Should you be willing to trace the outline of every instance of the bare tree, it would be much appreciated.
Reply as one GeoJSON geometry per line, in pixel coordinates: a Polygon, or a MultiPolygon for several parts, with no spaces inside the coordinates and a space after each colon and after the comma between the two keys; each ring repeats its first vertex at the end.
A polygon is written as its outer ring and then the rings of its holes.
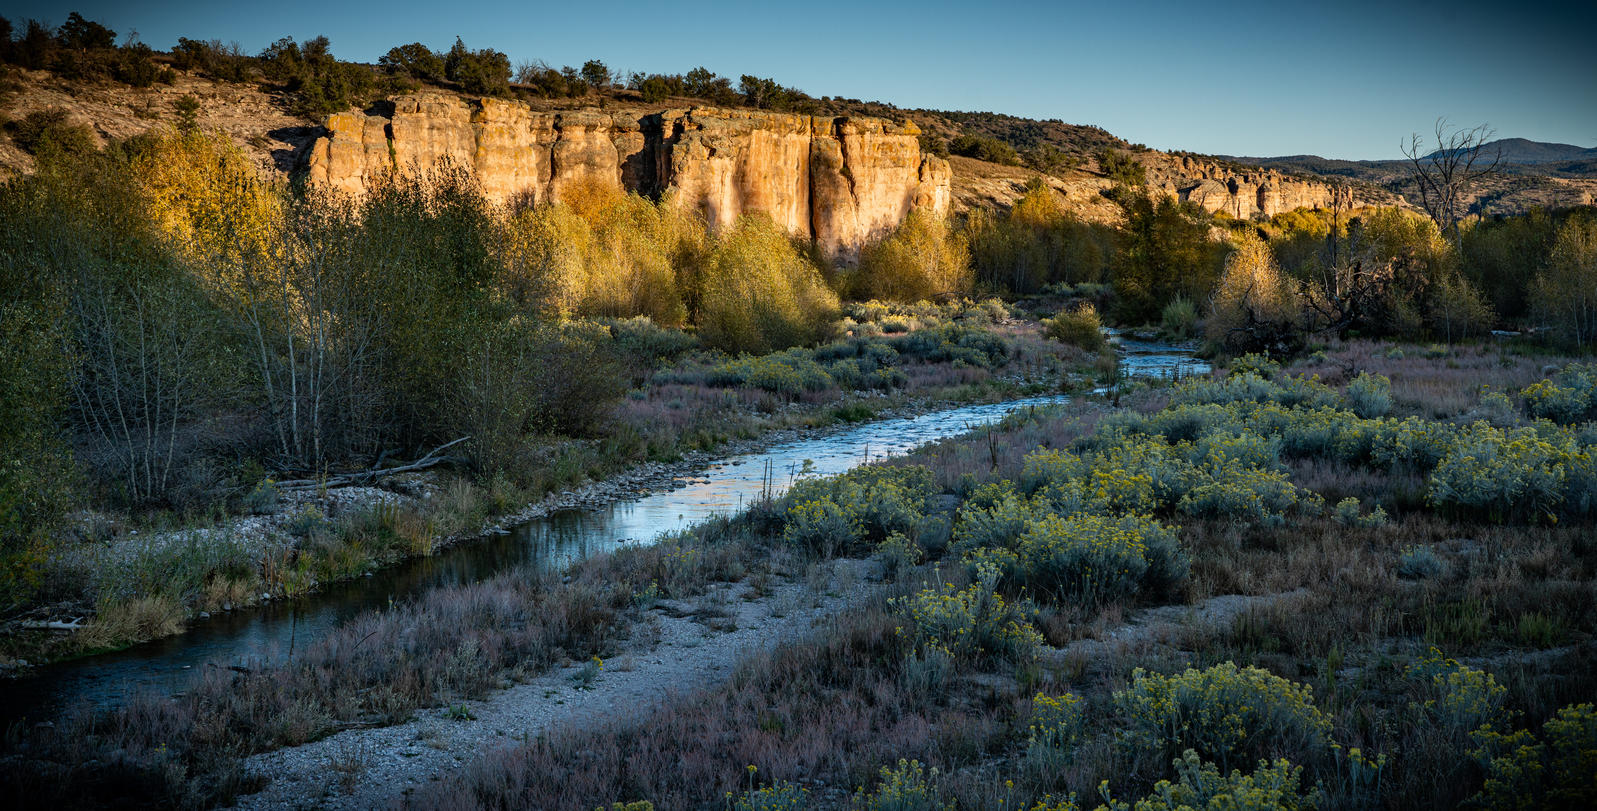
{"type": "Polygon", "coordinates": [[[1457,238],[1457,225],[1467,211],[1466,194],[1477,182],[1496,172],[1501,160],[1501,148],[1490,149],[1486,146],[1496,132],[1484,123],[1469,129],[1451,127],[1446,118],[1438,118],[1434,131],[1436,149],[1426,154],[1426,143],[1417,132],[1402,149],[1412,168],[1412,174],[1419,188],[1422,206],[1443,232],[1457,238]]]}

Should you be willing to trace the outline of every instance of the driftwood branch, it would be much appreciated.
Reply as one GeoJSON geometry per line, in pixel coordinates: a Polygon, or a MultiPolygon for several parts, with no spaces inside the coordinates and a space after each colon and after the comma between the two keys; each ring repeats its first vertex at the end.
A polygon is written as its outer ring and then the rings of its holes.
{"type": "Polygon", "coordinates": [[[58,621],[23,621],[19,623],[21,628],[31,630],[74,631],[80,630],[83,626],[83,618],[79,617],[68,622],[58,621]]]}
{"type": "Polygon", "coordinates": [[[424,470],[449,461],[459,461],[459,457],[440,455],[443,451],[467,441],[471,436],[465,436],[444,444],[433,449],[420,459],[411,463],[391,468],[381,469],[374,468],[366,471],[318,479],[304,479],[279,482],[275,484],[277,490],[288,491],[340,487],[371,483],[379,478],[397,474],[424,470]]]}

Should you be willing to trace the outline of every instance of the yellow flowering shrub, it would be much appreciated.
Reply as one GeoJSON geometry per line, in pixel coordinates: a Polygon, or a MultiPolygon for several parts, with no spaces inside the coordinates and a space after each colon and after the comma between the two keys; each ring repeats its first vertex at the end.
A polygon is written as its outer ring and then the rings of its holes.
{"type": "Polygon", "coordinates": [[[1490,673],[1469,667],[1445,657],[1433,646],[1427,655],[1409,666],[1407,676],[1417,682],[1422,699],[1419,706],[1426,715],[1453,738],[1462,740],[1483,727],[1499,730],[1507,729],[1512,719],[1512,712],[1506,707],[1507,688],[1499,684],[1490,673]]]}
{"type": "Polygon", "coordinates": [[[784,536],[786,542],[826,556],[842,553],[869,552],[869,548],[857,548],[862,541],[881,542],[894,533],[912,534],[925,514],[926,501],[935,491],[930,471],[922,466],[862,466],[836,477],[800,479],[786,497],[784,536]]]}
{"type": "Polygon", "coordinates": [[[1293,766],[1287,759],[1277,759],[1273,764],[1262,759],[1253,773],[1245,775],[1236,769],[1224,776],[1214,764],[1203,762],[1195,751],[1189,749],[1173,761],[1179,782],[1160,781],[1149,796],[1133,805],[1112,799],[1106,782],[1099,788],[1106,804],[1100,811],[1308,811],[1319,807],[1321,795],[1318,787],[1302,788],[1302,767],[1293,766]]]}
{"type": "Polygon", "coordinates": [[[1530,429],[1501,430],[1478,422],[1440,461],[1430,476],[1428,500],[1433,506],[1454,512],[1481,516],[1494,521],[1538,520],[1555,519],[1564,493],[1566,471],[1564,463],[1572,448],[1553,444],[1530,429]]]}
{"type": "Polygon", "coordinates": [[[1053,603],[1080,602],[1096,604],[1132,598],[1145,588],[1156,589],[1170,586],[1186,574],[1187,562],[1173,530],[1152,519],[1135,515],[1109,517],[1093,514],[1080,514],[1068,517],[1051,515],[1032,521],[1016,544],[1015,585],[1053,603]]]}
{"type": "Polygon", "coordinates": [[[1038,692],[1034,697],[1030,716],[1027,758],[1033,768],[1045,773],[1055,771],[1062,766],[1068,764],[1072,751],[1084,734],[1085,716],[1082,698],[1069,693],[1056,696],[1038,692]]]}
{"type": "Polygon", "coordinates": [[[909,637],[913,649],[931,648],[940,649],[957,661],[1005,660],[1015,662],[1028,661],[1034,658],[1043,640],[1023,610],[1006,602],[992,587],[998,575],[995,571],[983,570],[978,581],[963,589],[944,583],[924,588],[916,594],[893,601],[893,607],[905,615],[910,625],[899,627],[899,634],[909,637]]]}
{"type": "Polygon", "coordinates": [[[1285,513],[1299,502],[1298,490],[1282,472],[1234,465],[1211,472],[1211,479],[1192,488],[1179,499],[1178,508],[1189,515],[1217,518],[1243,518],[1274,523],[1282,522],[1285,513]]]}
{"type": "Polygon", "coordinates": [[[1136,669],[1130,686],[1114,694],[1114,704],[1124,724],[1123,742],[1130,747],[1176,754],[1190,749],[1223,768],[1277,753],[1293,753],[1300,760],[1319,757],[1329,750],[1331,722],[1314,704],[1312,687],[1287,680],[1255,667],[1240,668],[1230,661],[1203,670],[1191,669],[1168,677],[1136,669]]]}
{"type": "Polygon", "coordinates": [[[1483,789],[1475,799],[1481,806],[1494,809],[1597,808],[1597,707],[1590,703],[1563,707],[1544,724],[1539,739],[1523,731],[1510,735],[1499,735],[1482,747],[1487,773],[1483,789]]]}
{"type": "Polygon", "coordinates": [[[1586,420],[1597,420],[1597,364],[1572,363],[1551,379],[1543,379],[1522,391],[1527,409],[1532,416],[1548,419],[1567,426],[1586,420]]]}
{"type": "Polygon", "coordinates": [[[883,767],[880,771],[880,779],[873,791],[866,795],[862,787],[855,795],[852,807],[861,811],[941,811],[954,809],[954,802],[942,800],[938,786],[939,771],[935,768],[926,770],[918,760],[899,759],[896,767],[883,767]]]}
{"type": "Polygon", "coordinates": [[[810,806],[809,797],[807,789],[787,781],[778,781],[770,785],[756,790],[752,789],[735,798],[728,794],[728,800],[733,811],[802,811],[810,806]]]}
{"type": "Polygon", "coordinates": [[[1023,533],[1032,516],[1032,506],[1006,481],[981,486],[960,508],[952,537],[955,551],[962,553],[989,547],[1008,548],[1023,533]]]}

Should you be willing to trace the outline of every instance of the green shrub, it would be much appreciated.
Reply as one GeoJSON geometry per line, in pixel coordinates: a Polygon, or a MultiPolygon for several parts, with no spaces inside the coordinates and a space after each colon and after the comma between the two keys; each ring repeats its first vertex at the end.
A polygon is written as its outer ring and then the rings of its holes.
{"type": "Polygon", "coordinates": [[[1589,420],[1597,420],[1597,365],[1576,363],[1569,365],[1551,379],[1539,381],[1522,391],[1529,413],[1533,416],[1549,419],[1560,424],[1570,425],[1589,420]]]}
{"type": "MultiPolygon", "coordinates": [[[[1319,786],[1301,789],[1302,767],[1296,767],[1284,758],[1271,763],[1262,759],[1253,773],[1244,775],[1237,769],[1224,776],[1214,764],[1202,762],[1195,750],[1188,750],[1173,761],[1180,782],[1160,781],[1148,797],[1136,803],[1134,811],[1311,811],[1318,808],[1323,798],[1319,786]]],[[[1132,805],[1111,799],[1105,786],[1102,791],[1107,805],[1104,811],[1132,811],[1132,805]]]]}
{"type": "Polygon", "coordinates": [[[955,803],[942,801],[937,783],[940,772],[935,768],[926,771],[918,761],[900,759],[896,768],[883,767],[880,772],[880,779],[873,791],[867,795],[861,788],[854,798],[853,807],[862,811],[952,811],[955,803]]]}
{"type": "Polygon", "coordinates": [[[1416,683],[1420,698],[1419,709],[1452,739],[1461,742],[1483,727],[1505,731],[1514,715],[1506,704],[1508,689],[1497,682],[1490,673],[1466,666],[1445,657],[1433,646],[1426,656],[1411,664],[1407,670],[1407,677],[1416,683]]]}
{"type": "Polygon", "coordinates": [[[1030,522],[1017,543],[1011,577],[1013,586],[1025,589],[1050,602],[1062,605],[1080,602],[1093,605],[1136,598],[1139,593],[1162,590],[1179,581],[1186,574],[1187,562],[1173,530],[1151,519],[1130,514],[1116,518],[1085,514],[1068,517],[1049,516],[1030,522]]]}
{"type": "Polygon", "coordinates": [[[1273,523],[1281,523],[1284,513],[1299,502],[1298,490],[1282,472],[1230,464],[1210,474],[1211,478],[1194,486],[1181,495],[1178,508],[1189,515],[1213,518],[1244,518],[1273,523]]]}
{"type": "Polygon", "coordinates": [[[1161,330],[1167,336],[1174,339],[1184,340],[1195,336],[1198,323],[1198,311],[1192,301],[1184,296],[1178,295],[1165,305],[1161,312],[1161,330]]]}
{"type": "Polygon", "coordinates": [[[925,588],[913,595],[893,601],[894,607],[903,613],[910,625],[899,629],[900,634],[908,637],[912,653],[930,649],[940,650],[956,662],[980,663],[995,660],[1016,663],[1028,662],[1035,658],[1043,640],[1022,610],[1008,603],[994,589],[997,571],[978,571],[978,580],[962,590],[948,583],[925,588]]]}
{"type": "Polygon", "coordinates": [[[1346,395],[1351,408],[1356,415],[1365,419],[1384,417],[1392,409],[1391,386],[1390,380],[1384,376],[1361,373],[1347,385],[1346,395]]]}
{"type": "Polygon", "coordinates": [[[767,217],[749,214],[719,236],[693,288],[700,337],[707,345],[729,351],[759,353],[819,341],[838,314],[838,297],[827,288],[819,273],[795,249],[786,234],[767,217]]]}
{"type": "Polygon", "coordinates": [[[1033,699],[1028,731],[1027,759],[1032,768],[1043,773],[1052,773],[1070,762],[1074,749],[1085,734],[1085,715],[1082,699],[1070,693],[1055,696],[1037,692],[1033,699]]]}
{"type": "Polygon", "coordinates": [[[870,465],[833,477],[800,479],[788,493],[784,541],[824,556],[871,551],[857,547],[860,542],[881,543],[896,532],[911,536],[917,531],[926,508],[926,500],[934,493],[931,472],[923,466],[892,466],[870,465]]]}
{"type": "Polygon", "coordinates": [[[805,811],[810,805],[808,790],[798,785],[785,781],[777,781],[770,785],[756,790],[752,789],[733,800],[729,791],[728,796],[733,811],[805,811]]]}
{"type": "Polygon", "coordinates": [[[1439,508],[1502,522],[1521,520],[1544,520],[1556,515],[1562,499],[1567,472],[1560,449],[1527,428],[1505,432],[1482,424],[1460,439],[1437,465],[1429,480],[1428,502],[1439,508]]]}
{"type": "Polygon", "coordinates": [[[847,293],[855,299],[886,299],[908,302],[969,293],[972,283],[968,249],[946,220],[917,208],[893,232],[861,249],[858,268],[847,276],[847,293]]]}
{"type": "Polygon", "coordinates": [[[1510,736],[1497,735],[1476,756],[1484,758],[1487,772],[1484,787],[1474,801],[1485,808],[1597,808],[1597,706],[1586,703],[1563,707],[1544,724],[1538,740],[1523,732],[1510,736]]]}
{"type": "Polygon", "coordinates": [[[1385,511],[1378,505],[1367,514],[1361,514],[1359,500],[1355,497],[1347,497],[1336,504],[1332,516],[1337,522],[1347,526],[1371,527],[1385,525],[1387,518],[1385,511]]]}
{"type": "Polygon", "coordinates": [[[1331,722],[1314,704],[1311,687],[1281,678],[1256,667],[1241,668],[1227,661],[1204,670],[1190,669],[1167,677],[1136,669],[1130,686],[1114,694],[1114,704],[1125,725],[1124,742],[1134,748],[1171,755],[1194,749],[1203,759],[1216,761],[1223,769],[1234,763],[1248,763],[1273,754],[1290,754],[1300,760],[1321,758],[1329,751],[1331,722]]]}
{"type": "Polygon", "coordinates": [[[1102,324],[1095,306],[1090,302],[1082,302],[1071,311],[1063,311],[1045,322],[1044,327],[1045,334],[1052,339],[1090,351],[1097,351],[1105,345],[1106,341],[1102,332],[1102,324]]]}
{"type": "Polygon", "coordinates": [[[883,562],[886,576],[895,580],[920,563],[924,556],[922,549],[916,543],[900,532],[894,532],[878,545],[876,554],[883,562]]]}
{"type": "Polygon", "coordinates": [[[1030,506],[1007,481],[983,485],[962,503],[952,535],[955,551],[965,552],[988,547],[1009,548],[1023,534],[1032,516],[1030,506]]]}
{"type": "Polygon", "coordinates": [[[795,349],[756,357],[744,356],[721,364],[711,371],[708,379],[711,383],[721,385],[741,385],[790,396],[795,396],[807,391],[815,391],[831,388],[835,382],[829,373],[818,364],[810,353],[795,349]]]}
{"type": "Polygon", "coordinates": [[[1443,563],[1429,547],[1406,547],[1400,554],[1397,573],[1400,578],[1412,580],[1430,579],[1440,574],[1443,570],[1443,563]]]}

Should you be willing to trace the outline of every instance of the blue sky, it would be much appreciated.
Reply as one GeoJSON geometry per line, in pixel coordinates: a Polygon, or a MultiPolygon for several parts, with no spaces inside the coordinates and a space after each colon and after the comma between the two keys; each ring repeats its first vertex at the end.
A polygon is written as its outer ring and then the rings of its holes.
{"type": "Polygon", "coordinates": [[[1408,133],[1427,133],[1440,115],[1460,124],[1490,123],[1500,135],[1597,147],[1597,57],[1591,40],[1597,21],[1592,3],[1365,2],[1317,3],[1125,2],[799,2],[519,2],[390,0],[382,3],[303,2],[241,3],[191,0],[54,3],[2,0],[0,16],[60,23],[72,9],[165,50],[181,36],[237,42],[252,53],[281,36],[328,36],[339,57],[372,62],[393,45],[416,40],[444,50],[460,35],[470,47],[502,50],[515,62],[539,58],[557,66],[599,57],[613,69],[680,73],[701,64],[723,75],[758,74],[811,93],[887,101],[906,107],[991,111],[1093,125],[1156,148],[1243,155],[1317,154],[1341,158],[1394,158],[1408,133]]]}

